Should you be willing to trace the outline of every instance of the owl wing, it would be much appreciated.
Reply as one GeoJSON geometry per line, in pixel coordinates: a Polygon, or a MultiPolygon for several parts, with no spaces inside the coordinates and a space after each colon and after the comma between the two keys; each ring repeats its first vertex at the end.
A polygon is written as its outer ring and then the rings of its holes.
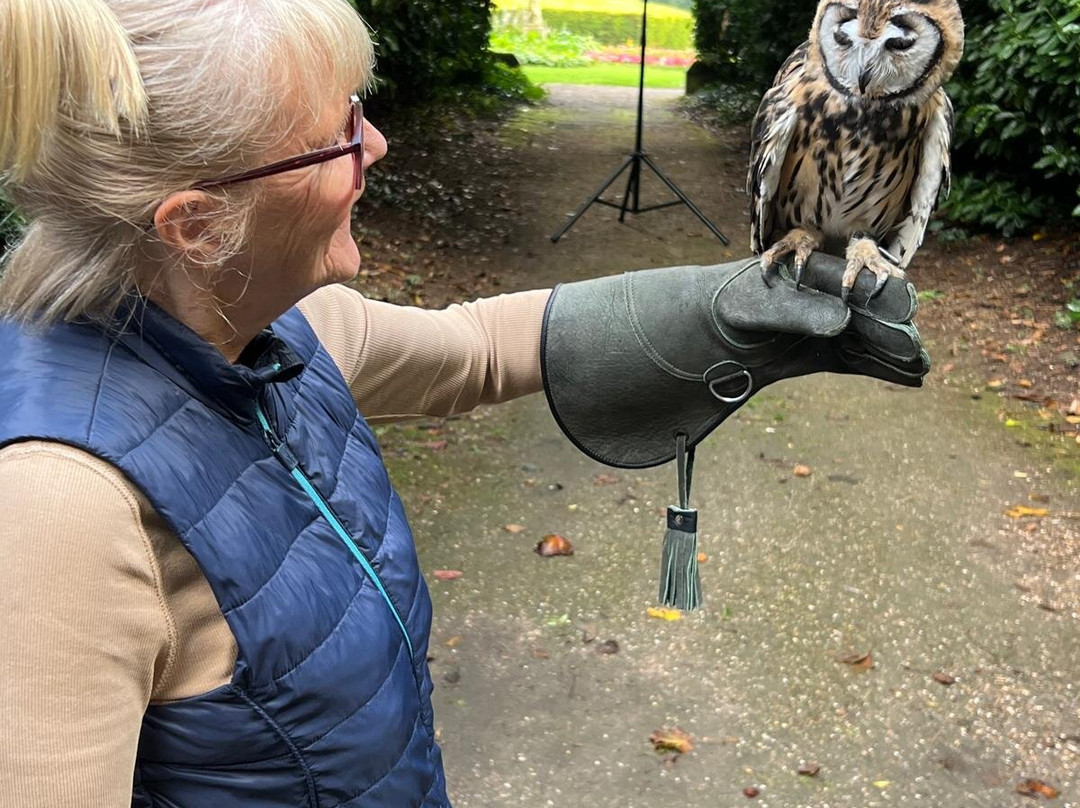
{"type": "Polygon", "coordinates": [[[777,73],[773,86],[765,93],[752,125],[750,163],[747,178],[747,192],[750,202],[751,230],[751,249],[757,255],[770,246],[763,243],[771,237],[774,220],[773,202],[776,195],[782,169],[797,122],[797,110],[792,91],[805,67],[809,43],[805,43],[793,52],[777,73]]]}
{"type": "Polygon", "coordinates": [[[888,249],[899,259],[900,268],[906,268],[917,249],[921,246],[929,218],[937,206],[939,193],[943,188],[946,198],[949,194],[951,185],[951,168],[950,149],[953,126],[953,107],[944,90],[939,88],[929,101],[931,111],[919,151],[920,157],[915,180],[910,193],[910,210],[897,227],[888,249]]]}

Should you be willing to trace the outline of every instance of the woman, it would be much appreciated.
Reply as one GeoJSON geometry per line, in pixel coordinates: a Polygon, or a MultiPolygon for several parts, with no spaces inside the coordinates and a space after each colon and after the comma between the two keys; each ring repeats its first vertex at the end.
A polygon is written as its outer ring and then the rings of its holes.
{"type": "MultiPolygon", "coordinates": [[[[549,291],[525,292],[431,313],[373,303],[339,284],[356,276],[360,257],[350,233],[350,210],[364,190],[364,170],[387,152],[353,92],[371,81],[372,47],[363,23],[343,0],[5,0],[0,19],[0,57],[5,79],[0,105],[0,163],[7,189],[31,222],[24,239],[8,258],[0,290],[0,489],[6,512],[0,528],[0,671],[6,692],[0,708],[0,804],[16,806],[447,806],[432,718],[426,652],[432,610],[400,503],[389,483],[367,420],[460,412],[541,389],[541,332],[549,291]]],[[[847,309],[834,297],[819,295],[814,322],[762,314],[762,328],[816,335],[787,345],[784,366],[751,365],[760,382],[817,369],[872,371],[840,364],[827,338],[851,334],[847,309]]],[[[678,428],[695,442],[758,386],[752,382],[724,408],[713,399],[706,426],[678,428]]],[[[586,302],[571,290],[551,331],[570,336],[586,302]]],[[[592,337],[550,351],[563,367],[587,367],[592,337]]],[[[566,399],[556,379],[547,392],[567,424],[588,409],[566,399]]],[[[920,359],[911,374],[893,380],[915,384],[925,370],[920,359]]]]}

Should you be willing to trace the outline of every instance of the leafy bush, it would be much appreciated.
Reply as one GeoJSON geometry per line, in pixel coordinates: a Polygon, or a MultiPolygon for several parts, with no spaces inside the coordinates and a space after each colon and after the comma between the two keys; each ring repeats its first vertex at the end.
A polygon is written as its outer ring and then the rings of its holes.
{"type": "Polygon", "coordinates": [[[4,196],[0,193],[0,256],[4,253],[11,244],[19,238],[24,222],[18,212],[4,196]]]}
{"type": "Polygon", "coordinates": [[[537,31],[526,32],[514,27],[500,27],[492,32],[490,39],[490,46],[493,51],[513,53],[521,63],[557,67],[575,67],[587,65],[591,62],[586,53],[599,49],[599,43],[591,37],[564,31],[544,35],[537,31]]]}
{"type": "Polygon", "coordinates": [[[1039,222],[1070,215],[1080,218],[1080,5],[1074,0],[985,0],[969,14],[965,57],[948,89],[958,113],[953,160],[957,183],[942,213],[957,221],[992,227],[1010,234],[1039,222]]]}
{"type": "Polygon", "coordinates": [[[377,72],[380,83],[376,96],[397,101],[411,102],[432,97],[441,89],[454,84],[482,84],[491,60],[487,45],[490,26],[490,1],[484,0],[350,0],[373,30],[378,55],[377,72]]]}
{"type": "Polygon", "coordinates": [[[777,70],[794,49],[806,39],[814,17],[814,4],[801,0],[692,0],[695,19],[694,42],[702,61],[723,75],[725,83],[746,85],[763,93],[771,84],[777,70]]]}
{"type": "Polygon", "coordinates": [[[749,122],[755,113],[761,100],[760,92],[746,85],[712,84],[700,91],[684,98],[680,103],[681,107],[695,120],[708,126],[723,126],[749,122]]]}

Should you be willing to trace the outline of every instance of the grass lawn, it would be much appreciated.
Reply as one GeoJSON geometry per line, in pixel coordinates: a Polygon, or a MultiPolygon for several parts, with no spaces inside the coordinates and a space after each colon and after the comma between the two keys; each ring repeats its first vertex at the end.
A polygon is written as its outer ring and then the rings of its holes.
{"type": "MultiPolygon", "coordinates": [[[[637,86],[639,78],[639,65],[616,63],[595,63],[584,67],[559,68],[531,65],[524,65],[522,68],[529,79],[535,84],[556,83],[619,86],[637,86]]],[[[682,89],[685,85],[686,68],[679,67],[647,66],[645,70],[645,86],[651,88],[675,88],[682,89]]]]}

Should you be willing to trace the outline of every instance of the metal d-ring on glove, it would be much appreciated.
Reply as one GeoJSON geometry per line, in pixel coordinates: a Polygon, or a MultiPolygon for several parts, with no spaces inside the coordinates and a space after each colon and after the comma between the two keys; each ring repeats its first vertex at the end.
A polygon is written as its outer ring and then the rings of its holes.
{"type": "Polygon", "coordinates": [[[762,280],[756,257],[713,266],[691,266],[639,271],[558,286],[550,298],[544,320],[541,355],[545,391],[553,414],[563,431],[585,454],[609,465],[626,468],[650,467],[675,459],[680,435],[685,436],[686,454],[752,395],[777,380],[818,372],[857,373],[912,387],[920,386],[931,365],[912,320],[918,305],[912,284],[892,277],[876,295],[870,273],[861,274],[846,304],[840,300],[844,260],[816,252],[807,263],[798,290],[787,266],[770,286],[762,280]]]}

